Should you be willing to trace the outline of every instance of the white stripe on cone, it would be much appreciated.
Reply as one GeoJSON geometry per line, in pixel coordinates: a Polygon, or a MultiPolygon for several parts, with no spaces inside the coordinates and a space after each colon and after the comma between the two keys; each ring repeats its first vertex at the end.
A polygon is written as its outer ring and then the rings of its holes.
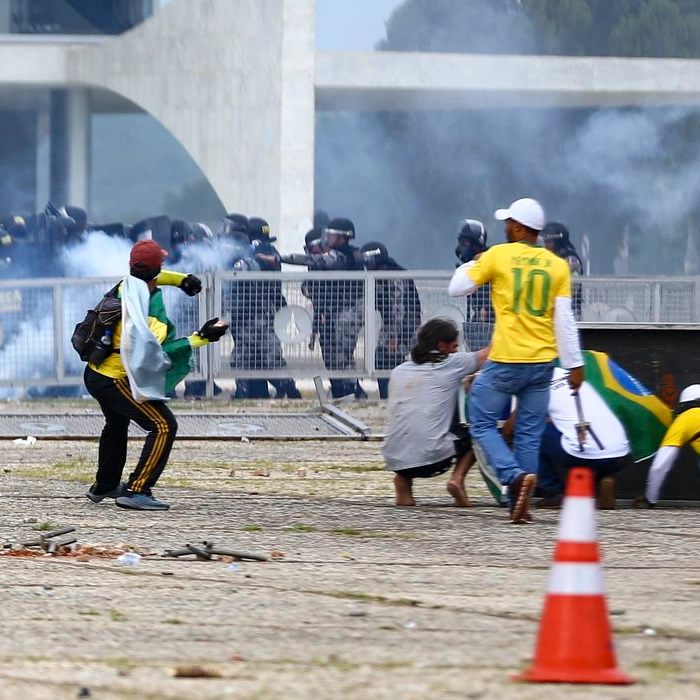
{"type": "Polygon", "coordinates": [[[601,567],[599,563],[554,563],[551,568],[547,588],[547,592],[551,594],[570,595],[605,595],[605,586],[601,567]]]}
{"type": "Polygon", "coordinates": [[[595,511],[593,497],[567,496],[564,501],[558,534],[558,541],[581,542],[597,542],[595,524],[595,511]]]}

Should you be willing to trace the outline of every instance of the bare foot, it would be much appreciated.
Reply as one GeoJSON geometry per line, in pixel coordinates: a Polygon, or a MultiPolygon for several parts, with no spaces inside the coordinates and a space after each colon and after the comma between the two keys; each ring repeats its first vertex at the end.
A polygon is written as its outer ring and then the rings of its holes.
{"type": "Polygon", "coordinates": [[[463,507],[461,508],[471,507],[472,505],[468,497],[464,486],[454,481],[451,480],[447,482],[446,488],[449,494],[453,497],[456,507],[463,507]]]}
{"type": "Polygon", "coordinates": [[[412,480],[404,476],[397,472],[394,476],[394,481],[397,506],[416,506],[412,491],[412,480]]]}
{"type": "Polygon", "coordinates": [[[397,493],[396,500],[396,506],[415,506],[416,503],[413,497],[409,497],[399,496],[397,493]]]}

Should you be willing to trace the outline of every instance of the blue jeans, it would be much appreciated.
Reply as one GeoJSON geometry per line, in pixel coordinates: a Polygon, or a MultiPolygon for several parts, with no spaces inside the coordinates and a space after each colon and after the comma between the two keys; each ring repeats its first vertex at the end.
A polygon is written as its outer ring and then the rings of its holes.
{"type": "Polygon", "coordinates": [[[539,363],[501,363],[488,360],[471,388],[469,403],[470,430],[503,484],[509,484],[523,472],[537,473],[538,467],[540,441],[547,417],[550,383],[553,371],[553,362],[539,363]],[[517,398],[517,410],[514,434],[514,450],[510,450],[499,433],[497,424],[513,395],[517,398]]]}
{"type": "Polygon", "coordinates": [[[583,456],[573,456],[567,453],[561,446],[561,433],[552,423],[547,423],[541,439],[538,478],[538,485],[546,496],[563,494],[568,470],[574,467],[588,467],[593,471],[597,484],[603,477],[615,474],[632,462],[630,456],[596,459],[587,459],[583,456]]]}

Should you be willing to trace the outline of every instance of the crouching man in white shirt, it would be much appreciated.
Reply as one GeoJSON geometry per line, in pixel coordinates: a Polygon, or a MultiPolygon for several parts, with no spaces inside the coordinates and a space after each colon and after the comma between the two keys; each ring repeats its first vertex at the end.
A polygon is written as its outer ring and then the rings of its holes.
{"type": "Polygon", "coordinates": [[[471,442],[467,434],[455,435],[455,416],[460,383],[484,364],[489,348],[484,348],[476,352],[458,352],[458,329],[450,319],[438,318],[426,322],[418,331],[417,342],[411,351],[411,359],[392,370],[389,383],[387,435],[381,447],[387,469],[395,472],[394,481],[397,506],[415,506],[412,487],[414,478],[427,478],[444,474],[456,463],[453,474],[446,487],[457,505],[468,505],[464,480],[472,461],[470,457],[471,442]]]}
{"type": "Polygon", "coordinates": [[[580,416],[568,382],[568,371],[557,366],[554,371],[550,385],[548,412],[549,417],[541,440],[538,479],[543,498],[533,504],[535,508],[551,508],[560,506],[564,490],[564,482],[569,468],[581,466],[591,468],[595,474],[600,508],[614,508],[614,488],[601,488],[601,482],[611,487],[615,484],[607,479],[631,464],[630,445],[623,425],[591,384],[584,381],[578,390],[582,416],[580,416]],[[585,431],[576,428],[582,417],[588,425],[585,431]]]}

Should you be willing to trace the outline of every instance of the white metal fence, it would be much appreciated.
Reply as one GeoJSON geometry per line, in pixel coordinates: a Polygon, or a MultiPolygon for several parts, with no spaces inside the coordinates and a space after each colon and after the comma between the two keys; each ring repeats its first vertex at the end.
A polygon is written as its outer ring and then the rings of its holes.
{"type": "MultiPolygon", "coordinates": [[[[458,323],[468,346],[483,346],[492,328],[488,318],[479,314],[478,299],[448,297],[446,290],[451,273],[424,271],[390,272],[217,273],[203,276],[204,290],[200,296],[191,299],[175,288],[164,287],[166,306],[180,336],[194,332],[206,319],[217,315],[231,323],[231,333],[198,353],[192,379],[205,379],[210,390],[216,378],[300,378],[313,376],[363,378],[386,376],[411,346],[417,326],[436,316],[450,317],[458,323]]],[[[81,386],[84,366],[69,343],[73,327],[115,282],[113,278],[0,280],[0,387],[81,386]]],[[[700,277],[672,278],[578,278],[575,283],[580,289],[581,325],[677,325],[700,324],[700,277]]]]}

